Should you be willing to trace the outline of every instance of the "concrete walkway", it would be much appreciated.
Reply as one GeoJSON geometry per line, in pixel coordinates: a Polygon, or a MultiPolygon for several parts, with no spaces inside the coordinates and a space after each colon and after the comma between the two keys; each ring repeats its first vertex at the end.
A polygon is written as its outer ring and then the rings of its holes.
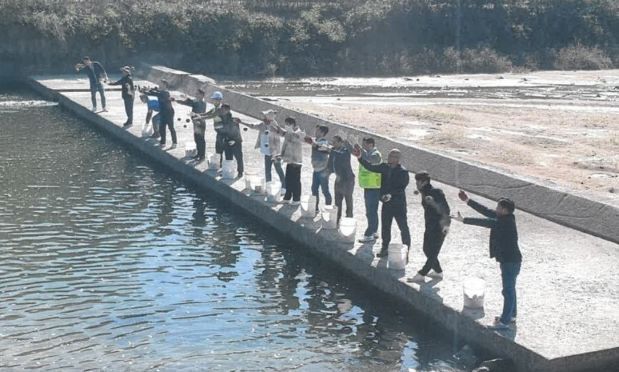
{"type": "MultiPolygon", "coordinates": [[[[108,113],[90,113],[90,96],[86,79],[59,76],[33,78],[31,85],[44,95],[58,99],[61,105],[94,124],[200,188],[217,194],[230,202],[230,207],[244,209],[311,250],[339,264],[343,269],[424,312],[466,340],[502,356],[513,359],[521,371],[567,371],[600,368],[619,364],[619,245],[548,221],[520,211],[516,212],[524,261],[518,284],[518,323],[511,331],[497,332],[484,327],[500,312],[502,304],[500,276],[497,262],[488,258],[488,230],[454,223],[444,245],[440,258],[445,274],[443,281],[429,281],[422,285],[407,283],[406,278],[412,277],[425,261],[421,248],[423,229],[423,214],[419,196],[414,195],[414,181],[408,188],[409,220],[412,236],[411,262],[404,272],[386,269],[386,260],[375,259],[373,254],[380,249],[380,240],[372,244],[342,243],[335,231],[321,229],[320,219],[301,218],[299,207],[266,203],[261,196],[244,194],[245,180],[226,181],[218,180],[214,172],[206,170],[207,162],[196,163],[184,158],[184,142],[193,142],[191,123],[185,123],[189,110],[186,106],[175,105],[179,148],[169,151],[160,149],[154,140],[141,137],[140,128],[146,113],[145,106],[136,99],[134,126],[128,130],[121,129],[125,116],[119,92],[108,92],[108,113]],[[463,311],[462,282],[469,277],[480,277],[486,281],[485,312],[463,311]]],[[[254,147],[257,131],[243,131],[246,174],[263,175],[262,157],[254,147]]],[[[464,216],[474,216],[475,212],[458,200],[456,188],[434,183],[445,191],[452,211],[461,211],[464,216]]],[[[356,187],[354,213],[357,220],[357,239],[366,228],[362,190],[356,187]]],[[[310,147],[306,145],[302,177],[303,194],[308,195],[311,182],[310,147]]],[[[207,153],[214,153],[214,132],[207,122],[207,153]]],[[[495,202],[479,197],[472,197],[492,207],[495,202]]],[[[396,226],[392,236],[400,236],[396,226]]],[[[248,121],[256,119],[236,115],[248,121]]],[[[353,159],[353,169],[357,169],[357,161],[353,159]]],[[[380,148],[384,155],[389,150],[380,148]]]]}

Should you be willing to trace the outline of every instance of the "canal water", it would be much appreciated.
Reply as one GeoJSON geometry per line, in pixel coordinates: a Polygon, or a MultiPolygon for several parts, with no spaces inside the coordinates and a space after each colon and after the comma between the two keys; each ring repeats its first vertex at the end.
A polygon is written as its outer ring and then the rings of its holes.
{"type": "Polygon", "coordinates": [[[243,214],[238,213],[208,195],[203,196],[55,106],[19,87],[0,89],[0,370],[87,370],[306,370],[311,371],[374,370],[462,371],[471,368],[467,361],[454,355],[457,346],[433,324],[350,278],[243,214]]]}

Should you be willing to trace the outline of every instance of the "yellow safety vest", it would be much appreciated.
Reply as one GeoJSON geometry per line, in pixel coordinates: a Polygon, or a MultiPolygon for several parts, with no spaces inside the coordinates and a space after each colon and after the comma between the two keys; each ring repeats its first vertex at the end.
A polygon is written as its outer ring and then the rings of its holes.
{"type": "Polygon", "coordinates": [[[380,173],[371,172],[364,167],[359,163],[359,186],[364,189],[380,189],[382,177],[380,173]]]}

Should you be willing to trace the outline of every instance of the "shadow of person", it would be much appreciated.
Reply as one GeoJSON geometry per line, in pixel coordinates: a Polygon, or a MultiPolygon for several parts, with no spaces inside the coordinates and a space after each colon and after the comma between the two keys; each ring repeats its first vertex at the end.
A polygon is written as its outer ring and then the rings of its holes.
{"type": "Polygon", "coordinates": [[[494,330],[494,332],[504,337],[513,341],[515,338],[517,334],[517,326],[516,324],[512,324],[508,329],[496,330],[494,330]]]}
{"type": "Polygon", "coordinates": [[[435,286],[443,279],[435,278],[431,280],[420,285],[420,292],[425,295],[441,303],[443,302],[443,298],[439,295],[440,288],[435,286]]]}
{"type": "Polygon", "coordinates": [[[483,307],[479,308],[472,308],[464,307],[464,305],[461,311],[461,314],[472,319],[476,320],[484,318],[486,314],[485,315],[485,310],[483,307]]]}

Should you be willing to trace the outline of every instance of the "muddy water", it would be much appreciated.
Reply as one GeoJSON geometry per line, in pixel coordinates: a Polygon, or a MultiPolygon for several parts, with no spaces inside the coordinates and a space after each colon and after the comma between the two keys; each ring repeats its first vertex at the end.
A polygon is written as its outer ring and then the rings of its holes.
{"type": "Polygon", "coordinates": [[[193,191],[59,109],[21,90],[0,91],[0,370],[171,370],[370,370],[466,370],[466,362],[453,356],[456,346],[431,323],[358,284],[316,258],[306,256],[292,244],[248,218],[193,191]]]}

